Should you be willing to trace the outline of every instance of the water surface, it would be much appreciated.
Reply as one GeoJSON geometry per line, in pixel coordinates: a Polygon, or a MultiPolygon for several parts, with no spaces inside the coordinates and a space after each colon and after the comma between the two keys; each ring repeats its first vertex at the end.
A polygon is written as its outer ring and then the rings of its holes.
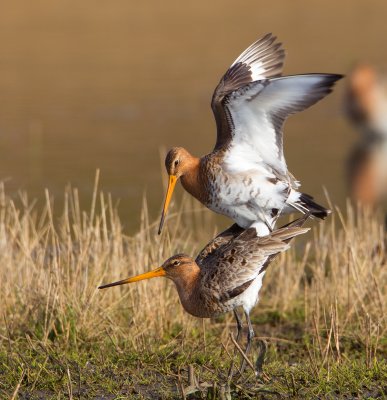
{"type": "MultiPolygon", "coordinates": [[[[185,146],[198,156],[210,152],[215,140],[215,126],[209,105],[212,92],[223,72],[242,50],[264,33],[273,32],[283,41],[287,52],[285,73],[322,72],[346,73],[356,61],[366,61],[386,66],[387,62],[384,39],[387,35],[386,15],[387,3],[363,1],[327,1],[320,3],[305,1],[278,2],[248,1],[237,3],[233,1],[157,2],[138,2],[132,1],[96,2],[91,0],[54,2],[47,0],[32,2],[25,0],[3,4],[0,16],[0,179],[6,179],[9,194],[16,196],[18,189],[25,189],[42,203],[45,187],[57,198],[62,196],[64,186],[70,182],[79,188],[85,207],[90,200],[95,170],[101,169],[101,188],[120,201],[120,212],[128,231],[133,231],[138,227],[142,195],[146,191],[152,219],[159,214],[163,193],[160,168],[160,150],[176,145],[185,146]]],[[[315,107],[290,119],[285,130],[285,152],[291,171],[303,182],[303,190],[323,200],[322,184],[326,186],[335,202],[343,204],[346,193],[343,163],[349,148],[356,136],[342,115],[342,82],[337,91],[315,107]]]]}

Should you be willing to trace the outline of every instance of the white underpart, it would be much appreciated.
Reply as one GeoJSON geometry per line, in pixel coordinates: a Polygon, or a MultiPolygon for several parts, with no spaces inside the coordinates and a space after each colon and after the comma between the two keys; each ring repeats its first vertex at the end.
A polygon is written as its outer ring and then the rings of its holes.
{"type": "Polygon", "coordinates": [[[269,181],[275,177],[268,165],[258,157],[249,151],[249,145],[246,143],[238,147],[236,151],[231,151],[220,166],[223,172],[216,176],[216,200],[209,207],[214,211],[228,216],[234,220],[238,225],[244,228],[255,227],[259,236],[263,236],[267,234],[274,228],[275,218],[272,217],[272,209],[274,208],[284,213],[294,211],[286,202],[288,195],[288,189],[289,183],[286,181],[269,181]],[[225,174],[228,177],[226,185],[224,181],[225,174]]]}
{"type": "Polygon", "coordinates": [[[272,221],[266,222],[258,221],[254,221],[250,226],[251,228],[255,228],[257,233],[257,236],[262,237],[268,235],[274,227],[273,225],[274,225],[272,221]],[[270,225],[270,229],[269,227],[270,225]]]}
{"type": "Polygon", "coordinates": [[[214,208],[214,211],[225,214],[236,221],[242,228],[248,228],[252,226],[256,228],[259,236],[263,236],[269,233],[274,226],[275,221],[271,214],[273,207],[285,213],[293,210],[286,204],[289,182],[285,180],[273,183],[275,176],[272,169],[260,156],[260,151],[246,140],[239,140],[243,136],[239,136],[238,140],[234,140],[221,165],[223,173],[228,177],[227,185],[223,184],[221,174],[217,178],[217,198],[220,205],[218,209],[214,208]]]}
{"type": "Polygon", "coordinates": [[[258,275],[248,288],[241,294],[236,298],[236,303],[238,306],[242,306],[245,312],[250,313],[251,309],[257,304],[259,298],[258,295],[260,290],[262,286],[262,282],[265,272],[258,275]]]}
{"type": "Polygon", "coordinates": [[[266,229],[261,229],[262,224],[273,229],[274,221],[271,214],[273,207],[284,212],[289,212],[292,210],[287,208],[286,200],[288,195],[288,182],[279,181],[275,183],[267,179],[275,177],[262,162],[255,162],[243,157],[243,153],[235,152],[231,160],[225,160],[220,166],[223,172],[216,176],[216,201],[212,202],[209,206],[212,210],[221,214],[226,215],[233,219],[237,224],[245,229],[251,227],[253,223],[258,222],[263,223],[254,225],[260,237],[268,233],[266,229]],[[227,183],[224,182],[224,175],[228,176],[227,183]]]}

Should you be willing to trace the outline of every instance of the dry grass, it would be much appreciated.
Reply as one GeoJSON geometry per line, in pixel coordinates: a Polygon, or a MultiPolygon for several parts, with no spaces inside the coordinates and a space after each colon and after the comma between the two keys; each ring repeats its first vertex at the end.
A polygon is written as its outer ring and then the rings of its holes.
{"type": "Polygon", "coordinates": [[[300,246],[298,254],[294,250],[283,255],[279,266],[269,269],[262,296],[266,305],[281,312],[292,311],[303,308],[306,327],[318,342],[322,358],[326,360],[328,351],[340,358],[339,339],[346,335],[359,335],[358,339],[367,347],[371,343],[377,343],[378,338],[386,337],[387,321],[386,307],[387,303],[386,233],[379,217],[361,209],[356,214],[352,207],[348,204],[345,218],[339,210],[326,222],[318,224],[307,244],[300,246]],[[326,346],[322,346],[319,333],[323,330],[327,332],[329,340],[326,346]]]}
{"type": "MultiPolygon", "coordinates": [[[[12,352],[12,346],[20,340],[35,341],[46,347],[55,342],[64,350],[111,342],[119,352],[122,343],[141,353],[151,341],[162,346],[161,341],[176,334],[183,341],[194,332],[201,332],[196,341],[209,340],[205,331],[218,333],[210,341],[219,338],[226,344],[232,317],[203,323],[185,314],[177,299],[177,294],[172,284],[161,278],[98,292],[98,285],[142,272],[160,264],[164,259],[177,252],[195,253],[216,231],[211,215],[203,210],[192,211],[192,205],[187,201],[168,218],[167,229],[161,237],[157,236],[157,225],[149,222],[145,200],[140,231],[131,237],[125,235],[111,197],[97,191],[98,175],[92,205],[87,212],[80,209],[77,191],[70,188],[66,189],[64,210],[60,218],[54,217],[53,202],[48,193],[44,210],[40,211],[22,195],[16,202],[5,195],[4,186],[0,187],[0,292],[1,303],[0,347],[12,352]]],[[[350,357],[351,352],[357,346],[367,369],[372,367],[386,350],[387,282],[385,232],[377,217],[365,212],[356,212],[348,205],[347,216],[342,216],[338,211],[324,223],[313,223],[315,229],[305,242],[299,241],[270,268],[265,279],[260,305],[255,308],[254,321],[271,335],[269,318],[293,321],[302,327],[302,336],[306,351],[306,359],[317,378],[324,371],[331,371],[350,357]]],[[[280,337],[268,337],[269,342],[287,339],[285,330],[280,337]]],[[[25,374],[24,368],[19,374],[21,378],[13,386],[19,388],[25,374]]]]}
{"type": "MultiPolygon", "coordinates": [[[[65,193],[64,211],[59,219],[54,219],[53,202],[46,191],[46,205],[40,213],[23,193],[16,202],[5,195],[4,187],[0,185],[0,271],[2,307],[2,317],[7,323],[0,328],[2,337],[18,335],[28,332],[38,333],[44,343],[51,337],[59,337],[65,344],[72,340],[99,340],[108,334],[118,338],[129,335],[136,347],[137,339],[146,331],[149,336],[167,332],[174,323],[187,324],[189,320],[178,303],[174,288],[162,279],[114,290],[98,291],[97,286],[104,282],[139,273],[159,264],[173,253],[184,251],[191,252],[196,246],[194,236],[200,233],[201,216],[195,219],[195,233],[189,231],[184,223],[179,222],[189,214],[183,209],[171,216],[177,228],[159,238],[154,227],[149,224],[145,200],[142,216],[141,229],[132,237],[125,236],[111,197],[95,192],[90,210],[86,212],[80,209],[77,190],[68,188],[65,193]]],[[[211,231],[216,232],[212,225],[211,231]]]]}

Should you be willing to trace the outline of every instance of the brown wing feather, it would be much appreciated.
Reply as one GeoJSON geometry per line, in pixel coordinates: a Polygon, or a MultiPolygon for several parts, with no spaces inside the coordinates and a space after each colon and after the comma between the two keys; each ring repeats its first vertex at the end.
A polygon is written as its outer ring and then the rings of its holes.
{"type": "Polygon", "coordinates": [[[241,234],[245,230],[236,224],[234,224],[218,235],[212,240],[200,251],[195,260],[198,265],[202,264],[204,260],[212,254],[216,250],[220,247],[223,246],[231,240],[241,234]]]}
{"type": "Polygon", "coordinates": [[[252,228],[245,230],[240,234],[219,246],[204,258],[200,260],[200,265],[202,277],[201,283],[208,288],[209,292],[216,293],[220,301],[223,299],[229,299],[238,295],[248,288],[254,278],[260,273],[264,271],[275,256],[289,247],[288,243],[292,238],[308,231],[310,229],[301,227],[307,218],[303,217],[265,237],[257,237],[255,229],[252,228]]]}
{"type": "MultiPolygon", "coordinates": [[[[284,243],[288,243],[296,236],[291,233],[293,233],[292,228],[301,228],[308,219],[310,218],[311,214],[307,213],[301,217],[281,227],[281,228],[273,233],[281,235],[281,239],[284,243]]],[[[260,273],[264,272],[270,264],[279,254],[278,253],[268,257],[267,261],[264,263],[259,272],[260,273]]],[[[303,232],[305,232],[309,229],[307,229],[303,232]]]]}

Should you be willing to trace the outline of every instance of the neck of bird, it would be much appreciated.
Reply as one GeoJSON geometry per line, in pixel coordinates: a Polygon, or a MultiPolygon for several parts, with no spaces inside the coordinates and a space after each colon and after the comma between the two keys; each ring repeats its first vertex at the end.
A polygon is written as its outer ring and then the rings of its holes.
{"type": "Polygon", "coordinates": [[[187,162],[186,169],[184,173],[181,177],[181,182],[185,190],[197,199],[202,202],[204,201],[204,196],[202,184],[199,173],[200,169],[200,159],[196,157],[191,156],[187,162]]]}
{"type": "Polygon", "coordinates": [[[178,292],[181,303],[184,309],[190,314],[197,317],[201,317],[202,316],[200,312],[201,308],[200,298],[199,291],[199,272],[194,276],[190,276],[189,279],[183,279],[175,280],[175,284],[178,292]]]}

